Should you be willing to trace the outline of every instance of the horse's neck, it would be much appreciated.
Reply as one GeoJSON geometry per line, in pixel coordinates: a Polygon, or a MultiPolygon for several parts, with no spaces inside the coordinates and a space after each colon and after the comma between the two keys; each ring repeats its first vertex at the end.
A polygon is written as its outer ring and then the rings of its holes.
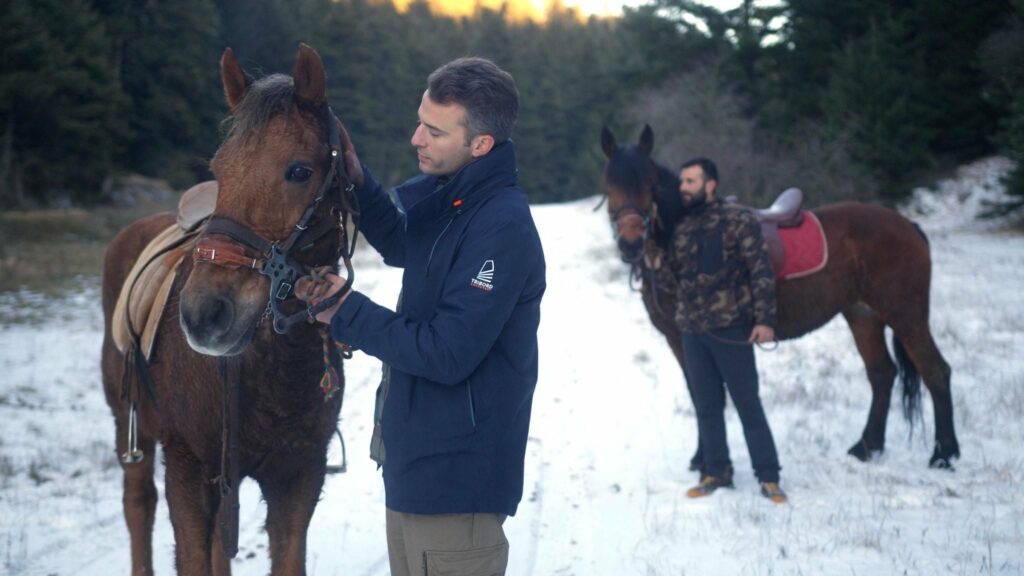
{"type": "Polygon", "coordinates": [[[654,223],[654,227],[652,235],[656,244],[663,249],[667,249],[673,232],[683,210],[679,193],[679,179],[665,167],[655,163],[658,172],[659,182],[655,200],[658,207],[658,217],[654,223]]]}

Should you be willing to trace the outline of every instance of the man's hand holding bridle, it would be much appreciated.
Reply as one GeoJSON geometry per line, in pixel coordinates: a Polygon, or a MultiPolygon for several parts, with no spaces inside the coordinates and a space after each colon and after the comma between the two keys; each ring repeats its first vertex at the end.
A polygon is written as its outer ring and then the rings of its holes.
{"type": "MultiPolygon", "coordinates": [[[[297,279],[295,286],[295,296],[311,306],[316,305],[328,299],[345,287],[346,283],[344,279],[330,271],[330,267],[320,267],[312,270],[310,274],[297,279]]],[[[316,320],[326,324],[330,323],[331,319],[348,296],[352,290],[348,290],[334,305],[316,314],[316,320]]]]}

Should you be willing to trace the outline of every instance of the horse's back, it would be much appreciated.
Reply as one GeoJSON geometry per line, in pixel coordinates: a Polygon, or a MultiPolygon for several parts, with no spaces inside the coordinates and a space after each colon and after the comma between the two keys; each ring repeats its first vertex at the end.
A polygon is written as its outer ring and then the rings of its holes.
{"type": "Polygon", "coordinates": [[[880,206],[856,202],[840,202],[811,210],[820,220],[826,235],[830,241],[844,239],[856,242],[859,246],[888,245],[891,249],[897,246],[906,248],[917,247],[927,248],[927,243],[921,230],[911,221],[894,210],[880,206]]]}

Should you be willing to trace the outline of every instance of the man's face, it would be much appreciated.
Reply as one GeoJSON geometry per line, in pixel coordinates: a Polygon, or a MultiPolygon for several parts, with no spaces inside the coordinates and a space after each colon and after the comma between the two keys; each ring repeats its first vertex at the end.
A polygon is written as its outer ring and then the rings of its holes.
{"type": "Polygon", "coordinates": [[[680,174],[680,184],[679,189],[684,207],[688,207],[698,205],[710,198],[713,194],[715,185],[714,181],[709,182],[705,180],[703,169],[698,165],[683,168],[680,174]]]}
{"type": "Polygon", "coordinates": [[[412,145],[416,148],[419,168],[425,174],[442,176],[453,174],[476,158],[471,150],[471,143],[467,144],[465,120],[466,109],[458,103],[440,104],[429,98],[429,91],[425,91],[418,112],[419,123],[411,139],[412,145]]]}

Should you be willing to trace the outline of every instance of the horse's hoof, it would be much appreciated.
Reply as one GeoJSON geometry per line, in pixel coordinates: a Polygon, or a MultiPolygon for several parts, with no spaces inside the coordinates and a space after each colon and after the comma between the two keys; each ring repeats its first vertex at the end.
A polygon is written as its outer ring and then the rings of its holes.
{"type": "Polygon", "coordinates": [[[929,461],[929,468],[953,471],[955,471],[953,461],[959,457],[959,451],[958,449],[950,454],[945,454],[940,451],[938,445],[929,461]]]}
{"type": "Polygon", "coordinates": [[[867,462],[878,456],[882,453],[882,449],[868,449],[862,438],[848,450],[848,454],[856,458],[862,462],[867,462]]]}

